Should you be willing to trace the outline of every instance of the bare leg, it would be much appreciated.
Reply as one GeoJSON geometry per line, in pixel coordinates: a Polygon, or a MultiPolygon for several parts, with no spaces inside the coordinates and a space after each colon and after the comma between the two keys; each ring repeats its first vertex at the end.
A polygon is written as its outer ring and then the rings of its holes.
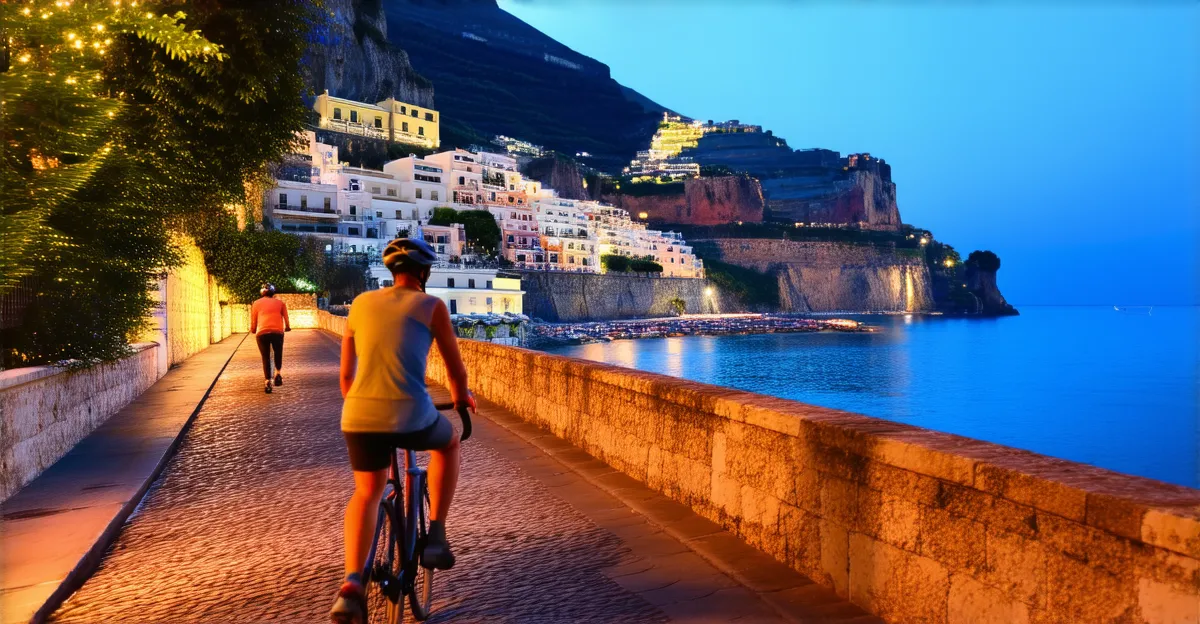
{"type": "Polygon", "coordinates": [[[347,575],[354,573],[361,574],[375,533],[378,514],[378,508],[387,480],[387,468],[378,471],[366,472],[354,471],[355,490],[347,506],[344,523],[345,569],[347,575]]]}
{"type": "Polygon", "coordinates": [[[429,481],[431,516],[430,521],[445,522],[456,488],[460,470],[460,444],[457,434],[446,448],[430,451],[430,459],[427,472],[429,481]]]}

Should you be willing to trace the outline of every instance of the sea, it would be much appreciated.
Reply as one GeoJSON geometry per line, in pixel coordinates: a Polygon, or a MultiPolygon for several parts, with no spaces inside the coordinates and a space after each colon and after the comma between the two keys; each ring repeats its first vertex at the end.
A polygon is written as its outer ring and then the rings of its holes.
{"type": "Polygon", "coordinates": [[[979,439],[1189,487],[1200,487],[1200,307],[1133,308],[1020,306],[1021,316],[986,319],[970,319],[917,315],[845,315],[878,328],[874,333],[808,333],[657,338],[546,348],[548,352],[597,361],[854,412],[979,439]]]}

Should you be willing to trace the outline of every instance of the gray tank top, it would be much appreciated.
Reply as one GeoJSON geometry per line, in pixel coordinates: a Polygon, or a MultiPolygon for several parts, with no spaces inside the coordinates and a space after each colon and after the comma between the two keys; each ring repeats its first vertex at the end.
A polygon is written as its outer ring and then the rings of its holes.
{"type": "Polygon", "coordinates": [[[405,433],[421,430],[435,423],[438,416],[425,385],[426,367],[432,341],[431,320],[438,298],[420,292],[395,288],[385,288],[364,293],[355,298],[350,309],[347,326],[354,338],[357,366],[355,378],[344,402],[341,423],[342,431],[359,433],[370,432],[405,433]]]}

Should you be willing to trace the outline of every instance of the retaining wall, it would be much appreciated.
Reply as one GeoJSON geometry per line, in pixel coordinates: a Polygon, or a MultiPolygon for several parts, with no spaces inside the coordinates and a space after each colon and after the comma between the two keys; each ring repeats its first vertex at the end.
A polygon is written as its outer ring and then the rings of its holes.
{"type": "Polygon", "coordinates": [[[0,500],[5,500],[51,465],[99,425],[137,397],[158,379],[158,346],[154,344],[138,344],[133,354],[116,361],[76,370],[50,366],[30,367],[0,372],[0,413],[3,417],[0,433],[0,500]]]}
{"type": "MultiPolygon", "coordinates": [[[[967,623],[1034,623],[1148,622],[1170,624],[1200,621],[1200,491],[1135,477],[974,440],[839,411],[617,367],[478,342],[459,341],[474,391],[730,529],[754,546],[890,622],[967,623]]],[[[435,347],[428,370],[433,381],[444,382],[445,372],[435,347]]]]}
{"type": "Polygon", "coordinates": [[[705,279],[643,277],[628,275],[529,271],[521,273],[521,286],[526,293],[523,300],[524,312],[528,316],[550,322],[594,321],[617,319],[659,317],[674,315],[675,311],[670,302],[675,298],[683,299],[688,313],[731,312],[730,305],[704,293],[712,284],[705,279]]]}

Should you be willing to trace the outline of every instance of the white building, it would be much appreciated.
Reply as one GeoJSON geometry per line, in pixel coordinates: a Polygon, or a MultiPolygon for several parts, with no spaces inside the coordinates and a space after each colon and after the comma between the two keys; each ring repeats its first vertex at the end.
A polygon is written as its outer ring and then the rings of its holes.
{"type": "Polygon", "coordinates": [[[552,270],[599,272],[599,256],[596,236],[589,223],[589,216],[600,207],[598,202],[554,197],[552,192],[545,192],[535,201],[535,210],[542,246],[546,250],[548,268],[552,270]]]}
{"type": "Polygon", "coordinates": [[[523,299],[524,291],[520,287],[520,278],[488,269],[477,269],[446,267],[435,267],[426,286],[427,293],[438,297],[445,301],[451,314],[523,313],[523,299]]]}
{"type": "Polygon", "coordinates": [[[460,149],[426,156],[425,161],[432,163],[441,169],[450,195],[449,201],[452,207],[461,210],[483,209],[482,178],[483,168],[474,153],[460,149]]]}

